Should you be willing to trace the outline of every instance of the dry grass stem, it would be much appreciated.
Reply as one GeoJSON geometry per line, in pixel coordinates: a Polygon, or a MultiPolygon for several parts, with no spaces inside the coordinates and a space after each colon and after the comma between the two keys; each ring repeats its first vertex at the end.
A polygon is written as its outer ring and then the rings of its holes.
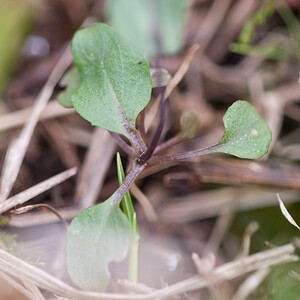
{"type": "MultiPolygon", "coordinates": [[[[57,223],[59,221],[58,220],[57,216],[50,212],[49,212],[39,211],[41,212],[36,212],[28,213],[25,215],[13,215],[9,221],[9,225],[16,227],[24,228],[26,227],[37,226],[45,224],[57,223]]],[[[57,213],[65,220],[70,220],[72,219],[82,211],[77,207],[73,208],[67,207],[69,208],[63,208],[57,209],[57,213]]]]}
{"type": "Polygon", "coordinates": [[[255,221],[253,221],[247,225],[243,239],[242,245],[241,252],[238,256],[239,258],[248,256],[250,251],[250,247],[251,239],[254,233],[259,229],[259,224],[255,221]]]}
{"type": "Polygon", "coordinates": [[[192,256],[193,261],[200,275],[204,275],[206,276],[211,275],[212,272],[216,265],[216,258],[214,254],[212,253],[210,253],[205,257],[201,259],[196,253],[193,253],[192,256]]]}
{"type": "Polygon", "coordinates": [[[280,99],[278,94],[269,92],[265,94],[261,95],[261,99],[260,104],[262,104],[264,109],[264,118],[266,121],[272,133],[272,139],[268,152],[264,157],[265,160],[268,156],[269,156],[273,149],[279,136],[281,129],[283,120],[284,102],[280,99]]]}
{"type": "Polygon", "coordinates": [[[216,286],[214,286],[213,281],[213,271],[216,265],[216,257],[213,253],[209,253],[204,257],[202,259],[195,253],[193,253],[192,256],[193,261],[195,265],[200,276],[202,276],[207,280],[208,284],[208,288],[212,299],[219,299],[218,294],[218,290],[216,286]]]}
{"type": "Polygon", "coordinates": [[[49,143],[51,147],[58,155],[61,161],[66,168],[71,168],[75,166],[80,166],[80,160],[77,151],[76,147],[72,144],[69,143],[66,139],[66,135],[62,127],[59,122],[55,120],[47,121],[41,124],[42,132],[45,137],[49,143]]]}
{"type": "MultiPolygon", "coordinates": [[[[236,192],[240,192],[235,188],[225,188],[214,191],[210,191],[199,193],[190,194],[183,197],[173,197],[172,200],[175,204],[169,204],[162,208],[160,210],[158,215],[160,220],[167,223],[184,223],[207,218],[218,216],[226,206],[230,204],[236,192]]],[[[245,192],[241,191],[242,195],[238,200],[235,210],[237,212],[266,207],[277,205],[277,201],[274,197],[275,191],[271,189],[253,188],[250,192],[248,188],[244,188],[245,192]]],[[[280,193],[285,197],[287,203],[298,201],[299,197],[299,192],[287,190],[280,193]]],[[[167,204],[168,200],[169,199],[165,199],[167,204]]]]}
{"type": "Polygon", "coordinates": [[[287,84],[279,87],[268,92],[277,94],[278,98],[277,97],[278,101],[285,102],[283,103],[287,104],[295,102],[298,102],[300,97],[300,86],[299,84],[291,83],[292,84],[287,84]]]}
{"type": "MultiPolygon", "coordinates": [[[[233,279],[240,276],[256,270],[267,268],[274,265],[290,262],[297,261],[299,257],[293,255],[295,248],[292,244],[288,244],[277,248],[260,252],[252,255],[245,258],[240,259],[215,268],[213,274],[214,284],[224,281],[233,279]]],[[[165,297],[165,295],[172,296],[176,294],[194,290],[203,288],[207,287],[208,283],[205,279],[197,277],[191,278],[173,285],[166,289],[161,290],[161,292],[165,297]]]]}
{"type": "Polygon", "coordinates": [[[88,148],[91,142],[92,138],[92,134],[89,130],[78,127],[76,127],[72,124],[62,124],[62,127],[65,134],[63,138],[69,143],[86,148],[88,148]]]}
{"type": "Polygon", "coordinates": [[[211,5],[211,7],[200,27],[197,33],[195,38],[195,42],[198,42],[201,46],[202,51],[204,51],[207,46],[211,41],[215,35],[224,18],[227,11],[231,4],[232,0],[215,0],[211,5]]]}
{"type": "MultiPolygon", "coordinates": [[[[18,127],[24,125],[31,115],[34,107],[30,107],[16,111],[0,116],[0,132],[18,127]]],[[[55,100],[51,100],[46,106],[44,110],[40,115],[38,121],[42,121],[67,115],[75,113],[75,110],[70,108],[66,108],[62,106],[55,100]]]]}
{"type": "MultiPolygon", "coordinates": [[[[183,293],[207,287],[209,283],[204,277],[199,276],[195,276],[191,278],[149,293],[144,295],[135,295],[113,294],[88,292],[80,291],[66,284],[47,273],[8,253],[0,249],[0,270],[11,276],[17,277],[18,279],[28,281],[37,286],[46,289],[55,294],[74,299],[102,299],[100,300],[117,299],[135,300],[142,299],[146,300],[157,299],[163,299],[183,293]]],[[[293,255],[295,248],[291,243],[287,245],[257,253],[247,257],[239,259],[216,268],[212,271],[213,284],[219,283],[223,281],[230,280],[253,271],[262,270],[278,264],[298,261],[298,257],[293,255]]]]}
{"type": "Polygon", "coordinates": [[[300,230],[300,227],[299,226],[295,221],[286,208],[278,193],[277,192],[277,197],[280,207],[281,211],[284,216],[288,221],[291,224],[299,230],[300,230]]]}
{"type": "Polygon", "coordinates": [[[257,8],[260,5],[261,1],[255,0],[251,1],[245,0],[241,0],[236,2],[235,2],[228,15],[226,19],[223,23],[218,35],[212,44],[212,47],[209,48],[210,52],[210,56],[212,57],[214,61],[219,62],[223,59],[224,56],[227,52],[228,46],[236,37],[240,31],[243,26],[245,22],[253,13],[257,8]]]}
{"type": "Polygon", "coordinates": [[[26,288],[20,283],[12,277],[8,275],[4,272],[0,271],[0,276],[1,280],[5,281],[6,283],[12,287],[17,291],[24,295],[28,299],[33,300],[44,299],[42,298],[36,298],[36,295],[31,291],[26,288]]]}
{"type": "Polygon", "coordinates": [[[0,214],[1,214],[9,210],[18,205],[22,204],[27,201],[53,187],[73,176],[77,173],[77,167],[76,169],[75,167],[70,169],[56,175],[36,185],[35,185],[28,189],[6,200],[4,203],[0,204],[0,214]]]}
{"type": "Polygon", "coordinates": [[[134,292],[138,294],[147,294],[152,292],[156,290],[155,289],[140,283],[131,281],[127,279],[118,279],[116,283],[120,285],[126,289],[130,291],[134,292]]]}
{"type": "Polygon", "coordinates": [[[95,204],[100,190],[101,190],[106,174],[110,166],[116,147],[115,143],[109,132],[101,128],[95,128],[91,141],[90,146],[85,158],[79,178],[75,194],[75,202],[79,205],[80,209],[84,209],[95,204]]]}
{"type": "Polygon", "coordinates": [[[257,288],[267,276],[270,272],[270,268],[267,268],[259,270],[258,271],[248,277],[240,286],[238,290],[234,296],[233,296],[232,300],[246,300],[251,293],[255,292],[257,288]]]}
{"type": "Polygon", "coordinates": [[[287,145],[288,146],[284,146],[279,142],[277,142],[274,149],[274,153],[280,157],[283,157],[288,160],[300,160],[300,143],[287,145]]]}
{"type": "Polygon", "coordinates": [[[138,201],[143,209],[146,217],[150,222],[156,222],[158,218],[156,213],[151,203],[145,194],[139,189],[135,183],[133,183],[130,188],[130,191],[133,195],[138,201]]]}
{"type": "Polygon", "coordinates": [[[26,122],[24,127],[19,137],[14,141],[10,145],[6,155],[3,167],[1,176],[0,189],[0,203],[4,204],[3,203],[7,198],[18,175],[28,146],[35,128],[38,122],[40,115],[46,106],[52,94],[54,88],[60,78],[71,63],[72,59],[70,48],[68,47],[62,56],[54,69],[51,74],[44,87],[38,96],[33,108],[30,118],[26,122]]]}
{"type": "Polygon", "coordinates": [[[178,70],[172,78],[169,83],[166,89],[165,95],[165,99],[167,99],[170,95],[176,86],[177,86],[184,76],[189,68],[192,61],[196,53],[200,48],[201,47],[197,44],[194,44],[189,50],[183,61],[178,70]]]}
{"type": "Polygon", "coordinates": [[[299,179],[300,181],[300,168],[295,165],[290,164],[286,162],[275,160],[267,162],[246,160],[239,160],[230,158],[224,159],[219,158],[216,156],[210,156],[195,160],[193,164],[191,161],[185,163],[188,164],[193,168],[195,174],[201,182],[212,183],[218,183],[229,185],[255,184],[256,185],[285,189],[291,189],[300,190],[299,179]]]}
{"type": "Polygon", "coordinates": [[[236,194],[228,204],[224,207],[223,208],[218,217],[215,226],[214,226],[212,231],[203,251],[203,254],[206,255],[209,253],[216,253],[228,228],[232,219],[234,215],[235,209],[237,205],[238,193],[236,194]]]}
{"type": "Polygon", "coordinates": [[[10,211],[10,215],[17,214],[21,214],[26,213],[37,208],[43,208],[48,210],[57,216],[61,221],[64,225],[66,229],[67,228],[69,224],[66,221],[59,213],[56,209],[51,206],[47,204],[43,204],[43,203],[41,204],[29,205],[15,209],[10,211]]]}
{"type": "Polygon", "coordinates": [[[208,78],[217,83],[221,85],[228,85],[232,87],[230,88],[236,92],[240,92],[245,90],[247,86],[246,84],[247,80],[248,72],[246,75],[242,68],[236,67],[231,68],[217,65],[216,63],[207,56],[203,54],[201,57],[201,64],[197,66],[202,73],[208,78]]]}
{"type": "Polygon", "coordinates": [[[33,299],[38,300],[46,300],[44,296],[42,294],[38,287],[37,288],[34,284],[26,282],[27,281],[23,281],[23,283],[27,290],[28,290],[32,293],[34,297],[33,299]]]}

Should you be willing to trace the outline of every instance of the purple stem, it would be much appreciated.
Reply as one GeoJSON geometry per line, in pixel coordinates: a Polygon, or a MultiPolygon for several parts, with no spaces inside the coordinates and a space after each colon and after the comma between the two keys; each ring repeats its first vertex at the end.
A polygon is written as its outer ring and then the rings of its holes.
{"type": "Polygon", "coordinates": [[[160,152],[182,141],[182,140],[179,135],[177,135],[167,140],[161,144],[157,146],[153,154],[159,153],[160,152]]]}
{"type": "Polygon", "coordinates": [[[218,144],[214,144],[216,145],[213,145],[203,149],[199,149],[191,151],[180,153],[163,156],[153,156],[150,161],[150,162],[155,164],[164,162],[173,161],[182,160],[194,157],[199,156],[210,154],[218,152],[219,148],[223,145],[218,144]]]}
{"type": "Polygon", "coordinates": [[[111,205],[109,212],[108,210],[108,215],[113,207],[121,200],[130,187],[134,182],[143,169],[145,168],[146,164],[142,165],[140,165],[135,162],[134,162],[131,169],[130,170],[126,176],[124,181],[123,182],[119,187],[113,194],[110,198],[112,202],[111,205]]]}
{"type": "Polygon", "coordinates": [[[131,142],[131,143],[139,153],[138,156],[140,153],[144,153],[146,151],[147,147],[139,132],[139,131],[134,128],[130,127],[131,128],[127,128],[126,131],[128,135],[128,137],[131,142]]]}
{"type": "Polygon", "coordinates": [[[136,155],[136,154],[133,148],[130,147],[120,136],[120,135],[114,132],[110,132],[111,135],[115,141],[125,153],[131,157],[136,155]]]}
{"type": "Polygon", "coordinates": [[[145,153],[142,154],[137,162],[138,164],[142,165],[146,163],[151,157],[157,146],[162,133],[165,121],[165,115],[167,100],[166,102],[164,98],[165,92],[165,87],[164,87],[161,94],[160,103],[160,119],[155,133],[152,140],[147,149],[145,153]]]}

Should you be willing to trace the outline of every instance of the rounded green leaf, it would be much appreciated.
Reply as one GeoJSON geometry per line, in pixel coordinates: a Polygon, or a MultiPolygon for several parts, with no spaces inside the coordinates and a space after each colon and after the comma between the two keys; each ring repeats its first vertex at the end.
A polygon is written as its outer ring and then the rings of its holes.
{"type": "Polygon", "coordinates": [[[125,135],[130,139],[131,134],[135,127],[135,122],[138,115],[147,105],[151,96],[151,89],[149,64],[146,58],[130,46],[120,33],[116,29],[104,24],[97,24],[90,27],[77,31],[72,41],[72,51],[75,63],[80,75],[80,86],[73,94],[71,99],[74,107],[81,116],[96,126],[125,135]]]}
{"type": "Polygon", "coordinates": [[[68,272],[74,284],[85,290],[95,291],[100,292],[105,290],[108,284],[110,278],[110,274],[108,268],[109,263],[113,261],[122,261],[127,255],[133,240],[133,234],[131,224],[117,204],[111,210],[112,201],[110,197],[107,201],[98,205],[86,209],[73,219],[67,231],[67,266],[68,272]]]}
{"type": "Polygon", "coordinates": [[[272,136],[271,132],[267,125],[252,105],[245,101],[237,101],[228,109],[223,119],[225,128],[225,132],[223,137],[217,145],[217,152],[221,152],[233,155],[242,158],[255,159],[261,157],[267,152],[272,136]]]}

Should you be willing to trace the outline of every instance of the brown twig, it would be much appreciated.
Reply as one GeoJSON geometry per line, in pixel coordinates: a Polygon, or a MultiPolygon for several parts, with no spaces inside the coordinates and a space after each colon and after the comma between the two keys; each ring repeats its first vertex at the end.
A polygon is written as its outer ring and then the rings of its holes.
{"type": "Polygon", "coordinates": [[[101,128],[95,128],[90,144],[89,149],[84,159],[83,165],[81,170],[76,188],[75,197],[75,202],[82,210],[90,206],[95,204],[100,190],[101,189],[110,164],[113,157],[116,145],[109,132],[101,128]]]}
{"type": "Polygon", "coordinates": [[[114,140],[119,146],[127,155],[131,157],[135,157],[136,155],[136,154],[133,148],[132,148],[121,138],[119,134],[112,132],[110,132],[110,133],[114,140]]]}
{"type": "Polygon", "coordinates": [[[137,187],[135,183],[131,186],[130,190],[133,195],[138,201],[142,207],[148,220],[151,222],[156,222],[157,220],[157,215],[150,201],[149,200],[141,190],[137,187]]]}
{"type": "Polygon", "coordinates": [[[52,94],[54,88],[60,78],[71,63],[72,59],[71,52],[69,46],[67,48],[54,69],[51,74],[44,87],[41,91],[37,99],[33,108],[31,116],[26,123],[19,137],[10,145],[6,155],[3,167],[1,176],[0,189],[0,202],[3,203],[7,198],[12,188],[19,173],[22,163],[35,128],[38,122],[40,115],[46,106],[52,94]]]}
{"type": "Polygon", "coordinates": [[[11,215],[18,214],[16,215],[22,214],[37,208],[45,208],[53,213],[61,220],[65,227],[66,228],[67,228],[69,224],[67,222],[60,214],[56,209],[51,206],[47,204],[36,204],[34,205],[29,205],[12,210],[8,213],[11,215]]]}
{"type": "Polygon", "coordinates": [[[33,186],[6,200],[4,203],[0,204],[0,214],[4,213],[5,212],[18,205],[22,204],[27,201],[40,194],[73,176],[77,173],[77,168],[72,168],[68,170],[67,170],[48,179],[40,183],[33,186]]]}
{"type": "MultiPolygon", "coordinates": [[[[0,117],[0,132],[12,129],[23,125],[29,118],[33,111],[33,107],[29,107],[31,108],[26,108],[6,114],[0,117]]],[[[68,109],[62,106],[55,100],[51,100],[46,106],[44,110],[40,115],[38,121],[46,120],[63,116],[69,115],[75,113],[75,109],[68,109]]]]}
{"type": "MultiPolygon", "coordinates": [[[[81,291],[74,288],[64,283],[58,279],[42,270],[0,249],[0,270],[11,276],[30,282],[41,288],[45,289],[58,295],[75,299],[83,299],[90,300],[94,299],[105,300],[147,300],[164,299],[190,291],[208,287],[209,282],[201,276],[195,276],[172,285],[148,293],[143,295],[98,293],[81,291]]],[[[257,253],[247,257],[220,266],[213,269],[212,273],[213,283],[214,284],[233,279],[248,273],[268,268],[275,265],[297,261],[298,257],[294,255],[295,247],[291,244],[257,253]]]]}

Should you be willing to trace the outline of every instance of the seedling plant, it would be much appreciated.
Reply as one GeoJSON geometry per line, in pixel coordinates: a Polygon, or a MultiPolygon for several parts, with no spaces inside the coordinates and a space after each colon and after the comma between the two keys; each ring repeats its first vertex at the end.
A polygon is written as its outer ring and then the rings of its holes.
{"type": "MultiPolygon", "coordinates": [[[[271,132],[266,124],[252,105],[245,101],[237,101],[228,109],[223,119],[225,130],[224,134],[220,141],[211,146],[204,149],[197,149],[182,153],[167,155],[158,155],[159,150],[166,148],[159,144],[164,127],[167,111],[168,101],[165,97],[165,87],[159,87],[159,120],[150,142],[146,143],[145,139],[143,118],[139,117],[139,123],[136,119],[149,103],[151,96],[152,86],[151,82],[159,85],[164,79],[159,78],[162,72],[154,72],[157,78],[151,80],[149,64],[145,56],[137,50],[115,29],[105,24],[96,24],[87,28],[77,31],[72,42],[72,51],[75,67],[63,78],[68,85],[66,92],[58,98],[61,103],[66,106],[73,106],[79,114],[93,125],[101,127],[109,131],[124,151],[129,155],[131,168],[125,177],[120,157],[117,158],[118,176],[120,184],[119,188],[104,202],[86,209],[73,219],[67,231],[67,264],[69,275],[75,284],[84,289],[94,291],[102,291],[106,289],[110,279],[108,266],[111,261],[124,261],[130,249],[129,276],[130,280],[137,280],[137,253],[139,236],[134,209],[128,192],[130,187],[147,165],[159,164],[169,161],[174,161],[188,159],[192,157],[217,153],[226,153],[240,158],[255,159],[262,156],[267,152],[271,139],[271,132]],[[119,205],[122,200],[122,210],[119,205]]],[[[194,114],[190,112],[183,115],[181,122],[181,138],[193,138],[194,114]]]]}

